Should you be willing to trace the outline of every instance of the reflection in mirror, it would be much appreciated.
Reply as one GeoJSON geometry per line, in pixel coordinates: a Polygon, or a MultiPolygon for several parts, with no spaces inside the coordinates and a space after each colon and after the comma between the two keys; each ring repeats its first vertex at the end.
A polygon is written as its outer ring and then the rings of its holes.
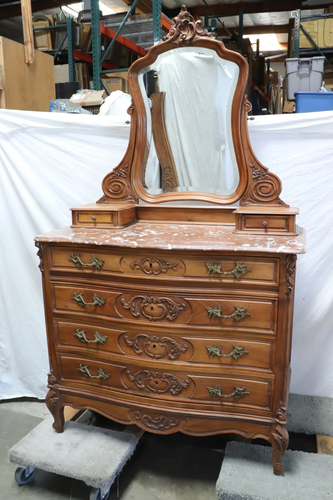
{"type": "Polygon", "coordinates": [[[237,64],[220,58],[214,50],[200,47],[186,47],[172,50],[159,55],[152,65],[139,72],[139,83],[146,110],[147,124],[147,140],[142,173],[142,184],[150,194],[160,194],[166,192],[197,192],[212,193],[226,196],[234,193],[239,183],[239,174],[232,137],[231,120],[232,103],[240,69],[237,64]]]}

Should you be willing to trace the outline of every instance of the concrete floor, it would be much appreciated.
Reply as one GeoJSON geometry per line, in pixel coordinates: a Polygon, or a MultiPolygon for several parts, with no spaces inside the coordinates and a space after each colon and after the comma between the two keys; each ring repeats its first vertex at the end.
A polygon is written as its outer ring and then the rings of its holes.
{"type": "MultiPolygon", "coordinates": [[[[145,433],[131,459],[124,468],[118,479],[111,489],[110,500],[178,500],[216,500],[215,485],[220,472],[225,446],[228,440],[243,440],[237,436],[225,435],[198,438],[184,435],[179,433],[167,436],[162,436],[145,433]]],[[[10,463],[7,456],[8,450],[37,425],[49,413],[44,403],[40,402],[0,402],[0,500],[20,499],[25,500],[56,500],[60,499],[79,500],[89,500],[90,489],[82,482],[38,470],[32,482],[27,485],[19,487],[14,479],[15,465],[10,463]]],[[[316,452],[316,436],[291,433],[289,449],[316,452]]],[[[123,429],[123,427],[95,414],[86,411],[79,421],[86,423],[93,420],[94,425],[116,429],[123,429]]],[[[255,440],[256,444],[269,445],[265,440],[255,440]]]]}
{"type": "MultiPolygon", "coordinates": [[[[141,438],[134,455],[124,468],[119,478],[118,484],[114,484],[111,491],[110,500],[171,500],[216,500],[215,485],[220,471],[225,445],[228,438],[224,436],[216,436],[205,438],[198,438],[177,434],[166,436],[161,436],[145,433],[141,438]]],[[[38,470],[32,483],[19,487],[14,479],[15,465],[10,463],[7,456],[8,450],[39,423],[49,413],[44,404],[37,402],[0,403],[0,500],[20,499],[49,500],[67,499],[74,500],[89,500],[90,489],[82,482],[38,470]]],[[[99,417],[95,425],[110,426],[110,421],[99,417]]]]}

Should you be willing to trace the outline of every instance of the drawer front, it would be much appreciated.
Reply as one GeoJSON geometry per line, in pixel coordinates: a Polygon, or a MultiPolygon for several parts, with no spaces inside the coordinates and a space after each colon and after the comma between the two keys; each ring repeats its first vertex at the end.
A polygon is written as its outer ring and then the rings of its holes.
{"type": "Polygon", "coordinates": [[[91,223],[89,224],[107,223],[112,224],[113,222],[113,215],[111,212],[107,213],[89,212],[80,212],[82,213],[78,213],[78,222],[81,223],[91,223]]]}
{"type": "Polygon", "coordinates": [[[106,352],[123,355],[124,351],[119,347],[119,339],[125,334],[124,330],[100,327],[100,325],[96,326],[89,325],[83,322],[74,322],[56,321],[56,329],[58,340],[58,345],[84,348],[93,352],[106,352]]]}
{"type": "Polygon", "coordinates": [[[272,381],[260,381],[237,377],[226,377],[188,373],[174,370],[152,369],[148,367],[125,364],[107,363],[85,358],[66,356],[61,356],[60,361],[62,380],[71,380],[84,383],[93,386],[99,386],[134,394],[149,398],[156,398],[168,401],[186,400],[195,403],[208,404],[217,407],[232,405],[235,409],[249,406],[270,409],[271,403],[272,381]]]}
{"type": "Polygon", "coordinates": [[[237,260],[229,257],[203,256],[194,257],[171,255],[159,256],[141,252],[120,254],[115,252],[87,252],[86,248],[71,250],[58,248],[51,250],[51,270],[56,271],[63,268],[86,273],[101,274],[133,275],[137,277],[159,279],[165,279],[192,278],[210,282],[245,283],[263,285],[276,285],[278,281],[278,259],[259,259],[238,257],[237,260]]]}
{"type": "Polygon", "coordinates": [[[115,291],[94,287],[67,286],[54,284],[54,303],[55,311],[78,311],[98,316],[102,315],[125,319],[129,321],[155,323],[163,323],[169,325],[182,325],[209,326],[213,328],[233,330],[253,330],[271,334],[276,332],[277,299],[245,299],[241,297],[201,296],[190,297],[165,293],[158,295],[142,292],[142,293],[115,291]]]}
{"type": "Polygon", "coordinates": [[[58,337],[58,345],[63,346],[79,347],[95,352],[104,352],[121,355],[138,360],[151,360],[167,362],[174,364],[178,362],[199,363],[206,365],[240,367],[249,369],[253,368],[271,370],[273,349],[273,344],[268,342],[241,340],[236,338],[220,339],[212,337],[198,338],[171,334],[163,335],[159,333],[127,332],[121,330],[89,325],[83,322],[74,322],[56,321],[56,329],[58,337]]]}
{"type": "Polygon", "coordinates": [[[255,215],[247,215],[243,217],[243,225],[244,229],[251,230],[260,231],[264,232],[269,230],[277,232],[288,232],[288,217],[284,216],[255,215]]]}
{"type": "Polygon", "coordinates": [[[241,340],[236,338],[226,339],[221,339],[209,337],[200,338],[168,334],[168,335],[126,332],[119,336],[119,345],[121,349],[126,355],[137,359],[158,360],[175,363],[180,362],[218,366],[223,366],[255,368],[270,370],[272,366],[273,344],[268,342],[241,340]]]}

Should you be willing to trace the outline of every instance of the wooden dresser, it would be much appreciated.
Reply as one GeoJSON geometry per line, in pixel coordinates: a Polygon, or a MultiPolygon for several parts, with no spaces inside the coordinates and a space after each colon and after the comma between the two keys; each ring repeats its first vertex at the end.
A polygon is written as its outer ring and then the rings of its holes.
{"type": "MultiPolygon", "coordinates": [[[[226,50],[221,43],[211,39],[183,8],[167,38],[133,65],[129,75],[133,99],[131,136],[128,150],[121,164],[103,180],[103,198],[95,204],[73,209],[73,225],[35,238],[41,260],[50,363],[48,406],[54,417],[54,429],[62,433],[64,425],[63,406],[92,409],[118,422],[137,425],[147,431],[166,434],[179,431],[197,436],[223,433],[237,433],[247,437],[261,437],[270,441],[273,448],[273,467],[276,475],[282,472],[281,458],[288,444],[286,417],[289,384],[296,255],[305,251],[304,237],[295,224],[297,209],[290,209],[279,197],[282,183],[254,157],[247,135],[246,113],[251,107],[243,97],[247,74],[246,63],[242,56],[226,50]],[[239,171],[239,183],[234,193],[224,195],[166,188],[159,194],[149,193],[142,174],[148,130],[139,75],[146,66],[150,68],[159,55],[184,46],[210,49],[239,68],[231,111],[232,135],[239,171]],[[196,200],[211,202],[206,205],[168,205],[161,202],[196,200]],[[139,196],[146,204],[138,203],[139,196]]],[[[162,181],[167,179],[173,149],[166,138],[157,148],[162,181]]]]}

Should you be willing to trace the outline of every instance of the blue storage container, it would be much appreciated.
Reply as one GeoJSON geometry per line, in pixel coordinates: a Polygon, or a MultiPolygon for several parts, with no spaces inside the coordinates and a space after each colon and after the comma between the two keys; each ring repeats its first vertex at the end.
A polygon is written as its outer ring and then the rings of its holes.
{"type": "Polygon", "coordinates": [[[296,113],[312,112],[325,111],[333,110],[333,92],[295,92],[296,113]]]}

